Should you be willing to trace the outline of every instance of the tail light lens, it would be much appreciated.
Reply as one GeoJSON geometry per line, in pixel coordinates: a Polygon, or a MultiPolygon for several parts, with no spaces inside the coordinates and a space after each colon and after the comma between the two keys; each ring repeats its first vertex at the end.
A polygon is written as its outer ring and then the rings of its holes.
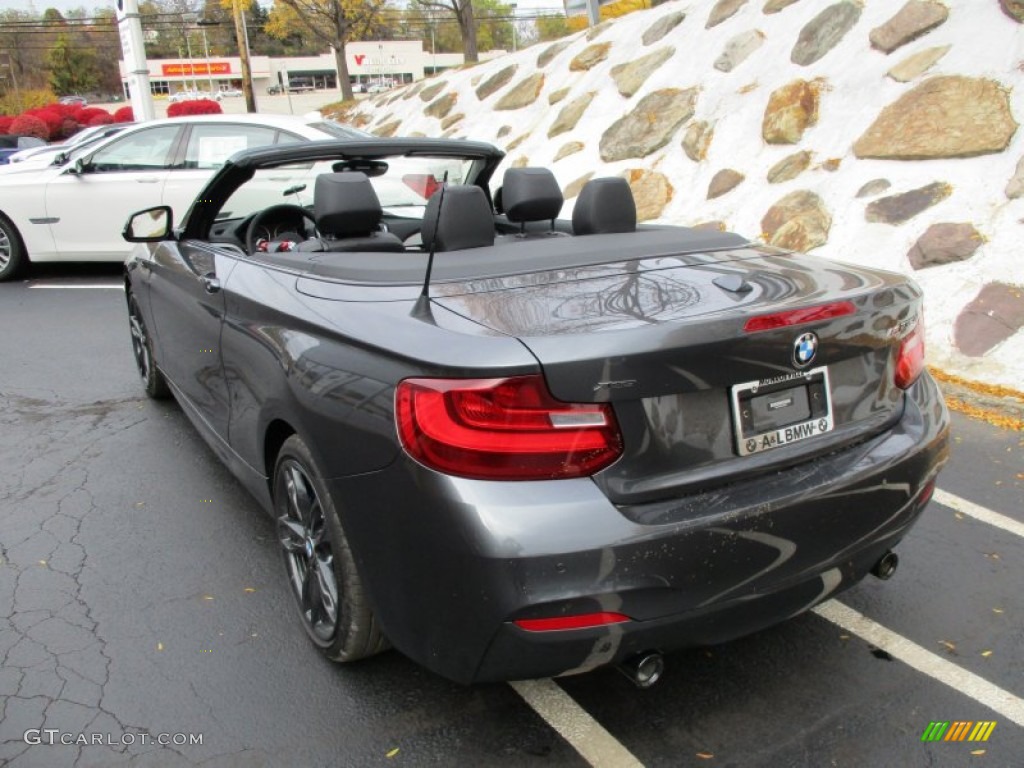
{"type": "Polygon", "coordinates": [[[924,327],[923,314],[919,314],[917,322],[913,330],[901,342],[898,353],[894,380],[897,387],[907,389],[915,382],[924,369],[925,347],[924,327]]]}
{"type": "Polygon", "coordinates": [[[803,308],[764,315],[755,316],[747,320],[744,325],[744,331],[750,333],[770,330],[813,322],[820,322],[856,313],[856,306],[850,301],[842,301],[829,304],[803,308]]]}
{"type": "Polygon", "coordinates": [[[415,459],[430,468],[452,475],[482,479],[525,480],[583,477],[594,474],[614,462],[622,452],[621,435],[610,405],[565,403],[554,399],[540,374],[520,377],[492,379],[409,379],[399,383],[396,393],[396,422],[403,448],[415,459]]]}

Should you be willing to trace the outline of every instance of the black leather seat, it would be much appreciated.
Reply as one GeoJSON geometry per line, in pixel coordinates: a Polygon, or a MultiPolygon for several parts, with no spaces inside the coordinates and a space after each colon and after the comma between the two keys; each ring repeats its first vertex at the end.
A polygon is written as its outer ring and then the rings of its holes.
{"type": "Polygon", "coordinates": [[[637,212],[632,192],[627,181],[619,176],[591,179],[582,187],[573,211],[572,221],[574,235],[585,235],[635,232],[637,222],[637,212]]]}
{"type": "Polygon", "coordinates": [[[449,185],[444,188],[443,203],[440,191],[433,194],[429,200],[425,210],[421,232],[422,246],[429,251],[432,245],[436,252],[454,251],[493,245],[495,236],[493,215],[484,190],[474,185],[449,185]],[[440,204],[440,218],[437,212],[440,204]]]}
{"type": "Polygon", "coordinates": [[[363,172],[328,173],[317,176],[314,191],[314,216],[321,239],[322,250],[333,252],[364,251],[384,251],[393,252],[406,250],[402,242],[396,235],[379,230],[383,214],[379,200],[368,178],[363,172]]]}
{"type": "MultiPolygon", "coordinates": [[[[556,179],[548,168],[513,168],[505,171],[501,193],[501,200],[505,215],[510,222],[520,223],[520,236],[527,236],[526,224],[530,222],[545,221],[552,221],[550,229],[554,231],[554,220],[558,217],[564,202],[563,195],[556,179]]],[[[541,234],[562,234],[552,231],[541,234]]]]}

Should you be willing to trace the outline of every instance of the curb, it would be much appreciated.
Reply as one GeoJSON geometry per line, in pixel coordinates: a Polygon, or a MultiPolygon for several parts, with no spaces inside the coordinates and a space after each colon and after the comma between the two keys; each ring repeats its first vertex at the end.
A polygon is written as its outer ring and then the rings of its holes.
{"type": "Polygon", "coordinates": [[[939,384],[949,409],[989,423],[1000,428],[1016,431],[1024,432],[1024,392],[1005,387],[985,384],[961,378],[937,368],[929,367],[929,372],[939,384]]]}

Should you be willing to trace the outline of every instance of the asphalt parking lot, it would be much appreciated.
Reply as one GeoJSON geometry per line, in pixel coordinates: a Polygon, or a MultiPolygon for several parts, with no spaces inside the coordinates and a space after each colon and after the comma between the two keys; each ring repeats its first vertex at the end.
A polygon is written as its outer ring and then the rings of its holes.
{"type": "Polygon", "coordinates": [[[736,643],[670,654],[662,683],[641,692],[613,669],[556,681],[457,687],[391,652],[351,667],[331,666],[308,643],[287,590],[270,522],[215,458],[175,404],[145,399],[132,362],[118,266],[37,268],[26,281],[0,285],[0,705],[0,765],[21,766],[639,766],[1020,766],[1024,741],[1024,435],[954,415],[954,451],[931,507],[898,550],[901,568],[888,583],[871,579],[807,614],[736,643]],[[921,741],[931,722],[995,723],[986,741],[921,741]]]}

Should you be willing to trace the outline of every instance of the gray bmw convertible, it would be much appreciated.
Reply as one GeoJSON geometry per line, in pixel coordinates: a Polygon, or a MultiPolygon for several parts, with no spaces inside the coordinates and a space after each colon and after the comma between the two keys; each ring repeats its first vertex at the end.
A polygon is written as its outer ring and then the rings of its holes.
{"type": "Polygon", "coordinates": [[[921,291],[906,277],[779,250],[727,233],[638,223],[629,185],[620,177],[589,180],[564,220],[562,191],[548,169],[516,168],[494,175],[504,153],[488,144],[458,140],[360,139],[275,146],[234,154],[178,223],[167,206],[142,211],[129,219],[124,236],[136,244],[125,271],[131,341],[143,384],[150,397],[173,396],[217,454],[274,519],[284,567],[306,633],[330,659],[349,663],[392,646],[431,670],[462,683],[572,674],[619,663],[642,685],[656,680],[668,650],[729,640],[795,616],[872,574],[887,579],[897,567],[893,550],[926,507],[948,451],[948,413],[925,367],[921,291]]]}

